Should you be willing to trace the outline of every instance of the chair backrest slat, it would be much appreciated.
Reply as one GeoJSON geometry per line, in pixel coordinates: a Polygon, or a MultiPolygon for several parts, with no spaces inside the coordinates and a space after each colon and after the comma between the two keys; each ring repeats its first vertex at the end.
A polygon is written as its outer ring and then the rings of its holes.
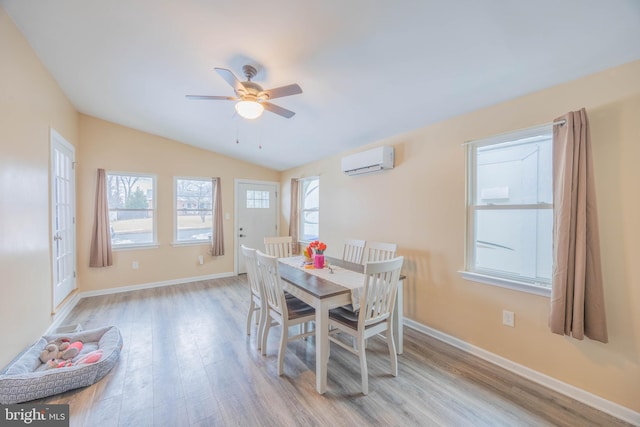
{"type": "Polygon", "coordinates": [[[366,244],[365,255],[363,263],[387,260],[394,258],[396,256],[397,246],[395,243],[370,242],[366,244]]]}
{"type": "Polygon", "coordinates": [[[264,287],[265,295],[269,309],[274,311],[281,316],[287,316],[287,310],[284,293],[280,280],[277,258],[266,254],[258,250],[256,253],[257,263],[257,268],[264,287]]]}
{"type": "Polygon", "coordinates": [[[256,250],[242,245],[241,249],[245,262],[248,280],[252,294],[262,297],[262,292],[259,278],[257,269],[256,250]]]}
{"type": "Polygon", "coordinates": [[[377,323],[388,318],[392,314],[395,301],[400,274],[404,259],[403,257],[397,257],[390,260],[370,262],[365,264],[365,278],[364,289],[361,299],[359,321],[366,326],[377,323]]]}
{"type": "Polygon", "coordinates": [[[366,241],[357,239],[345,239],[342,259],[345,261],[354,263],[361,264],[362,262],[366,241]]]}
{"type": "Polygon", "coordinates": [[[264,237],[265,250],[266,254],[277,258],[292,257],[292,236],[283,236],[281,237],[264,237]]]}

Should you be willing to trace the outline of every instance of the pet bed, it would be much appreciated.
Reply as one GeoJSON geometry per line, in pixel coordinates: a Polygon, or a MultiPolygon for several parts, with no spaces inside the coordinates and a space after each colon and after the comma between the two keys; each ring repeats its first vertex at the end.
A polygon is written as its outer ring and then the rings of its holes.
{"type": "Polygon", "coordinates": [[[8,365],[0,374],[0,404],[8,404],[19,403],[41,398],[93,384],[102,378],[113,368],[119,357],[122,346],[122,339],[120,331],[114,326],[97,329],[89,330],[68,334],[59,334],[44,336],[8,365]],[[84,344],[82,350],[73,360],[77,360],[87,353],[98,349],[102,350],[102,357],[95,363],[50,369],[40,360],[40,354],[48,343],[60,337],[66,337],[73,341],[80,341],[84,344]]]}

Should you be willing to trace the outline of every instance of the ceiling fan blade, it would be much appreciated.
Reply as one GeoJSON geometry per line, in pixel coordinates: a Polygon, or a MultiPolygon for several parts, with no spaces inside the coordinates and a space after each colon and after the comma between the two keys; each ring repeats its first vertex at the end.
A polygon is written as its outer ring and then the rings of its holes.
{"type": "Polygon", "coordinates": [[[284,117],[286,118],[290,118],[294,116],[295,112],[286,109],[278,106],[269,102],[261,102],[261,105],[267,110],[274,113],[284,117]]]}
{"type": "Polygon", "coordinates": [[[237,98],[226,96],[215,96],[195,95],[185,95],[186,98],[196,100],[236,100],[237,98]]]}
{"type": "Polygon", "coordinates": [[[221,68],[214,68],[218,74],[233,88],[236,93],[241,92],[247,92],[245,88],[241,81],[237,78],[233,72],[227,69],[221,68]]]}
{"type": "Polygon", "coordinates": [[[266,94],[268,97],[268,99],[272,99],[287,96],[303,93],[301,87],[297,84],[291,84],[289,85],[280,87],[263,91],[262,93],[266,94]]]}

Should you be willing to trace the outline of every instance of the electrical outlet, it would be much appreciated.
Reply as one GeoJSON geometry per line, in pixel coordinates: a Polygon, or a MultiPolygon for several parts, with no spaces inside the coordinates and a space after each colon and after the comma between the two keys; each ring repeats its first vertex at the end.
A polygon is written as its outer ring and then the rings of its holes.
{"type": "Polygon", "coordinates": [[[515,316],[514,312],[506,310],[503,310],[502,320],[504,325],[511,327],[515,327],[515,316]]]}
{"type": "Polygon", "coordinates": [[[198,263],[201,265],[205,264],[204,263],[204,258],[201,254],[198,258],[198,263]]]}
{"type": "Polygon", "coordinates": [[[132,269],[137,270],[139,268],[139,264],[138,261],[133,261],[132,264],[132,269]]]}

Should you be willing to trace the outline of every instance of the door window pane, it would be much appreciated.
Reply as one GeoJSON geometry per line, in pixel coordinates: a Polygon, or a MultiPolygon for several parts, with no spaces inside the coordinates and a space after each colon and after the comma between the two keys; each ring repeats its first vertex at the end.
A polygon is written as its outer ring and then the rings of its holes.
{"type": "Polygon", "coordinates": [[[247,209],[269,209],[270,205],[270,195],[269,191],[248,190],[246,196],[247,209]]]}

